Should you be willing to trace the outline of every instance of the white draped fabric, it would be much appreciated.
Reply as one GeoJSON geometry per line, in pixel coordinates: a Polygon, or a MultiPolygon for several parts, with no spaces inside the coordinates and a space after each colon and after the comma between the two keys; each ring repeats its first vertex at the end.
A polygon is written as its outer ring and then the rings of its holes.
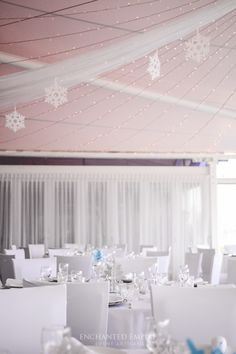
{"type": "Polygon", "coordinates": [[[138,252],[140,244],[155,244],[160,252],[172,247],[172,260],[175,267],[184,263],[184,254],[188,246],[210,243],[209,236],[209,177],[207,173],[208,168],[190,167],[105,167],[89,167],[70,168],[71,173],[67,172],[68,168],[27,167],[20,169],[5,167],[0,174],[0,200],[2,204],[0,209],[1,231],[1,247],[6,248],[13,244],[20,246],[25,246],[29,243],[45,243],[46,247],[63,247],[65,242],[75,242],[79,244],[89,243],[95,246],[100,247],[106,244],[127,244],[128,250],[138,252]]]}
{"type": "Polygon", "coordinates": [[[81,83],[93,80],[99,75],[141,58],[155,50],[176,40],[181,40],[203,26],[213,22],[232,11],[236,8],[236,4],[235,0],[220,0],[203,8],[171,21],[164,27],[159,27],[144,33],[138,33],[123,41],[80,55],[75,56],[69,59],[50,65],[43,65],[37,69],[22,72],[9,75],[0,79],[0,104],[2,108],[8,107],[41,97],[44,95],[45,88],[51,85],[55,77],[66,87],[72,87],[81,83]]]}

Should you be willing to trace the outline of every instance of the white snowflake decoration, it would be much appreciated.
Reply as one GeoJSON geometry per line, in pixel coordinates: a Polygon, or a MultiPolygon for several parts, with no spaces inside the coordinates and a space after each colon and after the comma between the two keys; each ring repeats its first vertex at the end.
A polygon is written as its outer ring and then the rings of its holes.
{"type": "Polygon", "coordinates": [[[156,52],[153,56],[149,56],[149,65],[147,70],[150,75],[152,80],[153,80],[159,77],[160,75],[160,61],[158,56],[158,52],[156,50],[156,52]]]}
{"type": "Polygon", "coordinates": [[[191,59],[199,63],[203,61],[208,55],[210,47],[210,41],[209,37],[202,36],[197,30],[197,34],[185,43],[186,49],[185,58],[188,59],[186,60],[191,59]]]}
{"type": "Polygon", "coordinates": [[[10,113],[5,116],[6,120],[5,123],[5,127],[6,127],[16,132],[21,129],[24,128],[25,128],[25,118],[23,115],[16,111],[16,107],[14,111],[10,113]]]}
{"type": "Polygon", "coordinates": [[[57,79],[55,79],[54,84],[51,86],[45,89],[45,102],[46,102],[53,105],[56,108],[65,103],[68,101],[67,96],[67,88],[64,87],[59,85],[57,81],[57,79]]]}

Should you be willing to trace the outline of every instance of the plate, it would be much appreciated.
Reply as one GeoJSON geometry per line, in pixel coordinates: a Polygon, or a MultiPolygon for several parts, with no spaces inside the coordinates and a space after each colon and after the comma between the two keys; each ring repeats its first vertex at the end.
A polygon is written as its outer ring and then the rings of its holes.
{"type": "Polygon", "coordinates": [[[120,294],[114,293],[110,293],[109,296],[109,306],[116,306],[120,305],[124,303],[124,299],[120,294]]]}

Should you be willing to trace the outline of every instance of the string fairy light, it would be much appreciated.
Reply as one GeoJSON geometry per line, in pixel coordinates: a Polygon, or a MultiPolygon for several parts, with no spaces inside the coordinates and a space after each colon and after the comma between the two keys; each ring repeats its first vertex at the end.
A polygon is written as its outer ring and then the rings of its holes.
{"type": "MultiPolygon", "coordinates": [[[[30,58],[25,59],[21,60],[12,61],[3,63],[4,64],[12,65],[30,60],[37,60],[39,59],[51,57],[57,55],[70,53],[79,50],[84,49],[89,47],[93,47],[102,43],[105,42],[113,41],[115,39],[120,39],[130,34],[130,30],[129,32],[115,37],[98,42],[94,43],[84,46],[74,46],[74,48],[60,51],[56,51],[52,53],[43,55],[33,56],[30,58]]],[[[146,30],[163,23],[166,23],[173,20],[192,12],[192,10],[190,10],[190,11],[176,15],[173,17],[167,20],[166,19],[162,21],[142,28],[135,31],[133,32],[138,33],[136,32],[141,33],[144,29],[146,30]]],[[[197,9],[201,9],[209,5],[210,4],[205,4],[203,5],[198,7],[197,9]]],[[[128,20],[130,21],[126,21],[122,22],[122,24],[126,24],[135,20],[128,20]]],[[[98,24],[104,27],[108,27],[104,24],[98,24]]],[[[97,22],[96,25],[98,25],[97,22]]],[[[215,2],[214,0],[213,3],[215,2]]]]}
{"type": "MultiPolygon", "coordinates": [[[[60,34],[49,36],[27,39],[20,40],[7,42],[0,42],[1,45],[24,44],[23,43],[33,42],[51,39],[56,39],[75,35],[82,34],[95,31],[102,29],[103,29],[107,28],[101,25],[100,26],[100,27],[85,30],[81,31],[72,32],[64,34],[60,34]]],[[[148,18],[151,16],[154,16],[162,14],[176,9],[179,7],[173,7],[173,8],[151,13],[151,15],[147,15],[132,19],[133,20],[124,21],[119,22],[120,25],[124,24],[137,21],[138,20],[148,18]]],[[[181,5],[184,7],[190,4],[188,3],[181,5]]],[[[102,10],[99,9],[94,12],[98,12],[102,10]]],[[[86,14],[92,12],[90,11],[86,11],[86,14]]],[[[198,2],[201,0],[196,0],[193,2],[198,2]]],[[[141,31],[145,29],[146,28],[140,28],[141,31]]],[[[138,3],[135,5],[144,5],[138,3]]],[[[125,7],[127,6],[122,6],[125,7]]],[[[48,14],[47,17],[48,19],[48,14]]],[[[2,19],[1,17],[0,20],[2,19]]]]}

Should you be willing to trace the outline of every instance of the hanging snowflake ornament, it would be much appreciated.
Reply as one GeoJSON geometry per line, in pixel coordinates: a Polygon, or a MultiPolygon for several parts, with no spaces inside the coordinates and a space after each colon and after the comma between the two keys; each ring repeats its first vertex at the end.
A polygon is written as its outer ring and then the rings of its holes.
{"type": "Polygon", "coordinates": [[[197,30],[197,34],[185,43],[185,47],[186,53],[185,51],[185,56],[186,60],[191,59],[199,63],[206,59],[209,53],[210,45],[210,41],[209,37],[204,36],[199,33],[197,30]]]}
{"type": "Polygon", "coordinates": [[[24,128],[25,128],[25,118],[23,115],[16,111],[16,107],[14,111],[10,113],[5,116],[6,120],[5,123],[5,127],[6,127],[16,132],[21,129],[24,128]]]}
{"type": "Polygon", "coordinates": [[[152,80],[153,80],[159,77],[160,75],[160,61],[158,56],[158,52],[156,50],[156,52],[153,56],[149,56],[149,63],[148,68],[147,70],[150,75],[152,80]]]}
{"type": "Polygon", "coordinates": [[[67,96],[67,88],[64,87],[59,85],[57,81],[57,79],[55,79],[54,84],[51,86],[45,89],[45,102],[46,102],[53,105],[56,108],[65,103],[68,101],[67,96]]]}

